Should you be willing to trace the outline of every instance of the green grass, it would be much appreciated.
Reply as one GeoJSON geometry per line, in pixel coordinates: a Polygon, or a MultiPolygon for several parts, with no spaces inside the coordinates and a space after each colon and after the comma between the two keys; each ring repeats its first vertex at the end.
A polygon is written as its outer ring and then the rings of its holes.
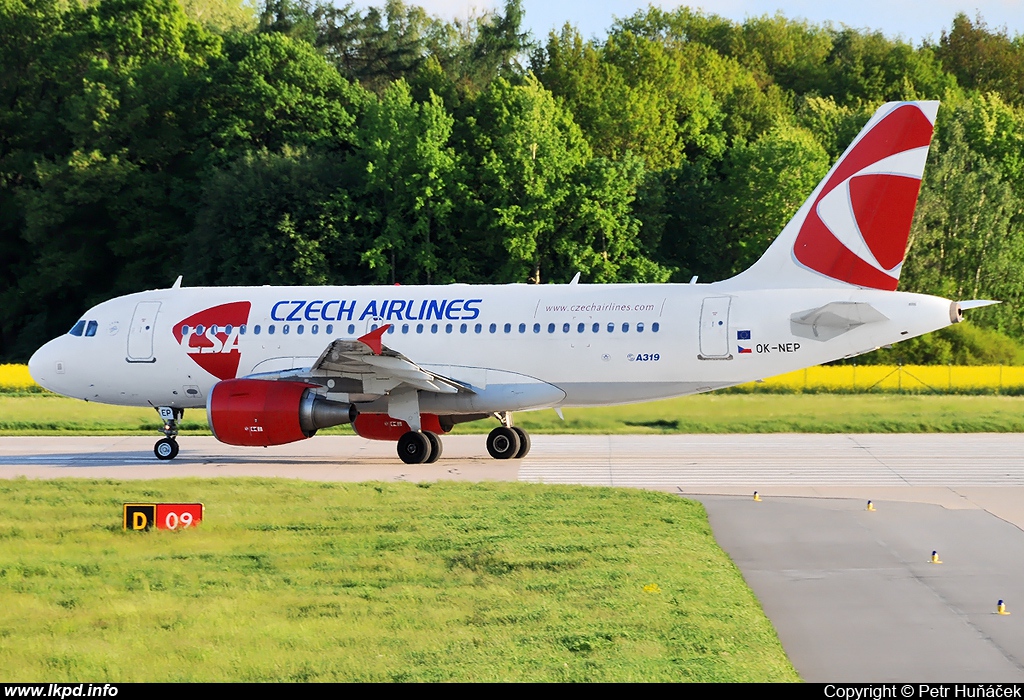
{"type": "MultiPolygon", "coordinates": [[[[1024,432],[1024,397],[992,396],[871,394],[748,394],[709,394],[627,406],[564,410],[564,423],[552,410],[516,413],[517,424],[534,433],[588,433],[593,434],[660,433],[857,432],[1024,432]]],[[[160,423],[153,409],[108,406],[50,395],[0,396],[0,434],[153,434],[160,423]]],[[[193,434],[208,434],[204,410],[188,410],[181,430],[193,434]]],[[[456,426],[456,433],[484,433],[497,424],[492,420],[456,426]]],[[[350,426],[328,430],[324,434],[352,434],[350,426]]]]}
{"type": "Polygon", "coordinates": [[[798,680],[770,625],[735,567],[715,543],[701,505],[665,494],[632,490],[500,483],[372,484],[312,483],[287,480],[35,481],[20,479],[0,483],[0,675],[7,681],[784,681],[798,680]],[[191,531],[138,533],[121,531],[122,501],[205,501],[206,521],[191,531]]]}

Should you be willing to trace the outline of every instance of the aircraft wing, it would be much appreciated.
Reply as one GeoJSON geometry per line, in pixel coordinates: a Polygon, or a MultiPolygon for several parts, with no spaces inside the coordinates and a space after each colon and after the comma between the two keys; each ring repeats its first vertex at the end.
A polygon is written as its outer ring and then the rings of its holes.
{"type": "Polygon", "coordinates": [[[381,336],[390,327],[386,325],[358,339],[337,339],[330,344],[309,369],[312,375],[360,381],[364,389],[361,393],[382,394],[404,386],[428,392],[450,394],[473,391],[470,387],[421,367],[402,354],[382,344],[381,336]]]}

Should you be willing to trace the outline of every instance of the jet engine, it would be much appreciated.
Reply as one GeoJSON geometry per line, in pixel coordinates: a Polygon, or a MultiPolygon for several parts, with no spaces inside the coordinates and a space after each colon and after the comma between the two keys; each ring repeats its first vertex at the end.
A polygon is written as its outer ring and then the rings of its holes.
{"type": "Polygon", "coordinates": [[[358,412],[351,404],[329,400],[315,393],[315,385],[297,382],[250,379],[231,379],[217,383],[210,392],[207,403],[208,423],[216,438],[224,443],[240,446],[264,446],[284,444],[310,438],[320,429],[353,422],[358,412]]]}

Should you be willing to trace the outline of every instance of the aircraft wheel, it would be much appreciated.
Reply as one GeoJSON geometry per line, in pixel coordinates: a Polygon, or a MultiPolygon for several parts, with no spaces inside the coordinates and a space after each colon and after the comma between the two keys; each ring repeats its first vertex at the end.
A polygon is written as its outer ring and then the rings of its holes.
{"type": "Polygon", "coordinates": [[[407,464],[421,464],[427,461],[431,453],[431,443],[424,433],[416,431],[410,431],[405,433],[399,438],[397,448],[398,454],[402,461],[407,464]]]}
{"type": "Polygon", "coordinates": [[[179,447],[175,440],[168,438],[164,438],[156,442],[154,449],[154,453],[157,458],[161,460],[172,460],[179,454],[179,447]]]}
{"type": "Polygon", "coordinates": [[[424,463],[435,463],[440,457],[443,451],[443,444],[438,435],[430,431],[423,431],[423,435],[425,435],[430,445],[430,454],[424,463]]]}
{"type": "Polygon", "coordinates": [[[529,434],[521,428],[517,427],[512,427],[512,430],[515,431],[519,438],[520,442],[520,447],[514,457],[516,460],[524,457],[529,453],[531,446],[531,442],[529,434]]]}
{"type": "Polygon", "coordinates": [[[513,429],[500,426],[491,431],[487,437],[486,446],[489,453],[494,459],[509,459],[514,457],[518,454],[520,447],[520,442],[518,433],[513,429]]]}

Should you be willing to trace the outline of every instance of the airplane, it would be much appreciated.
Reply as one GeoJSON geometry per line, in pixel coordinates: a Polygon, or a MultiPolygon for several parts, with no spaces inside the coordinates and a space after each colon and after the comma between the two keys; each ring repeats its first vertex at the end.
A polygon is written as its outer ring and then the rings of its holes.
{"type": "Polygon", "coordinates": [[[171,288],[141,292],[106,301],[88,310],[68,333],[45,344],[30,358],[29,371],[38,384],[58,394],[111,404],[155,407],[164,423],[154,453],[162,461],[178,455],[177,428],[185,409],[205,409],[212,434],[228,445],[267,447],[311,438],[318,430],[349,423],[363,438],[397,441],[398,456],[407,464],[433,463],[443,454],[441,436],[459,423],[494,417],[501,423],[488,434],[485,447],[495,459],[523,458],[530,450],[530,436],[513,422],[513,412],[553,408],[625,404],[705,392],[852,356],[961,322],[963,310],[997,302],[960,301],[896,291],[938,107],[938,101],[892,102],[882,105],[759,260],[736,277],[708,284],[579,284],[524,285],[182,287],[180,276],[171,288]]]}

